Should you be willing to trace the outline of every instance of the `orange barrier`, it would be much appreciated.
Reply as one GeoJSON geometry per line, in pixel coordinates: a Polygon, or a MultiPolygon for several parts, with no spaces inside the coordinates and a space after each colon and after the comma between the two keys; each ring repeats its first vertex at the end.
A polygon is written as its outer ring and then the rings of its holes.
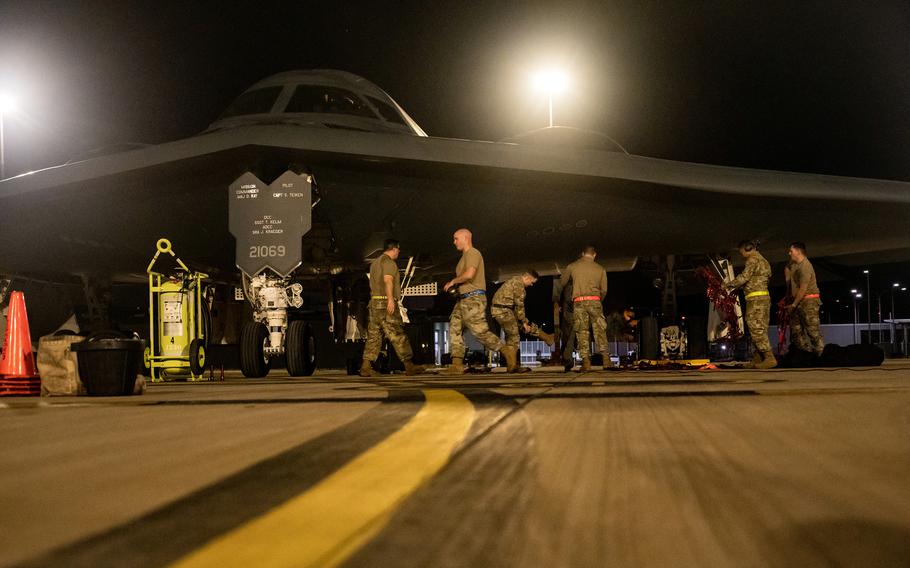
{"type": "Polygon", "coordinates": [[[35,358],[32,348],[24,296],[22,292],[14,291],[11,295],[2,354],[0,358],[0,396],[40,396],[40,379],[37,372],[35,358]]]}

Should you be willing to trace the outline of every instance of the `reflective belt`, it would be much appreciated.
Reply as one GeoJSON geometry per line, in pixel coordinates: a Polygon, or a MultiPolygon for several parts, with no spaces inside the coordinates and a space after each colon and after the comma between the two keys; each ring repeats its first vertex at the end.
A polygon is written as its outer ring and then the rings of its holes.
{"type": "Polygon", "coordinates": [[[384,300],[388,299],[388,296],[382,295],[373,295],[371,298],[374,300],[384,300]]]}
{"type": "Polygon", "coordinates": [[[590,301],[599,301],[602,299],[598,296],[581,296],[573,298],[573,302],[590,301]]]}
{"type": "Polygon", "coordinates": [[[803,299],[810,299],[814,298],[816,299],[820,298],[820,294],[816,293],[817,294],[808,294],[803,296],[803,299]]]}
{"type": "Polygon", "coordinates": [[[483,290],[477,290],[470,292],[461,295],[461,299],[469,298],[470,297],[480,295],[485,295],[485,291],[483,290]]]}
{"type": "Polygon", "coordinates": [[[749,298],[763,296],[769,296],[769,292],[767,291],[756,291],[748,293],[745,297],[748,299],[749,298]]]}

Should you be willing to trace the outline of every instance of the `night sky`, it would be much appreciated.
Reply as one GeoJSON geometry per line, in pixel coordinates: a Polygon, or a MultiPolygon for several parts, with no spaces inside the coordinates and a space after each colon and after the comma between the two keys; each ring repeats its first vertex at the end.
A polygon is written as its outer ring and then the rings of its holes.
{"type": "Polygon", "coordinates": [[[21,114],[7,119],[7,161],[9,174],[52,165],[96,147],[125,142],[159,143],[199,133],[246,87],[269,74],[296,68],[339,68],[364,76],[388,91],[431,136],[496,140],[546,125],[546,102],[529,88],[530,75],[541,66],[564,66],[571,76],[572,90],[555,101],[556,123],[606,132],[634,154],[681,160],[761,168],[910,180],[910,2],[610,2],[584,3],[264,2],[40,2],[0,2],[0,87],[19,93],[21,114]]]}

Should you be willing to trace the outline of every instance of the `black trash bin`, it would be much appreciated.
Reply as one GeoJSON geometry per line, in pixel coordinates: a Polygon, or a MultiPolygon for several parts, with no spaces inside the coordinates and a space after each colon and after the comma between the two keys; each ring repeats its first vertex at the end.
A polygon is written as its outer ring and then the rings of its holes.
{"type": "Polygon", "coordinates": [[[77,353],[80,378],[84,384],[88,394],[92,396],[116,396],[133,394],[139,368],[142,362],[145,342],[139,339],[111,338],[103,337],[90,337],[86,340],[72,345],[71,349],[77,353]]]}

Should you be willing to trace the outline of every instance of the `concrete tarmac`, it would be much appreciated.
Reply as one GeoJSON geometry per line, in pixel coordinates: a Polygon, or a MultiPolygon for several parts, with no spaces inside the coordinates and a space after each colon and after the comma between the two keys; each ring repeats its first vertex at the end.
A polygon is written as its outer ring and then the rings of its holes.
{"type": "Polygon", "coordinates": [[[223,382],[155,384],[139,397],[0,398],[0,565],[45,566],[579,566],[910,566],[910,362],[891,360],[880,368],[821,370],[604,371],[581,374],[545,369],[528,374],[394,375],[365,379],[327,371],[303,380],[275,371],[267,379],[245,379],[232,374],[223,382]]]}

